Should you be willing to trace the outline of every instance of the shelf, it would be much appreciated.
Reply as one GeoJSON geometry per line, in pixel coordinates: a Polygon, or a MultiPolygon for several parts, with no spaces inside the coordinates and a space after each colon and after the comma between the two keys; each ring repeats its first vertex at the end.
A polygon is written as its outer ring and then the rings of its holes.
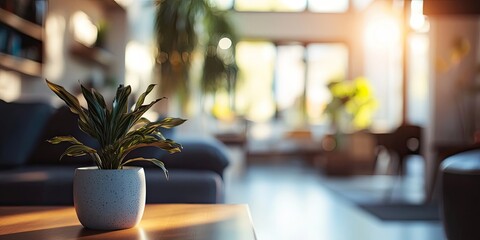
{"type": "Polygon", "coordinates": [[[22,58],[18,58],[13,56],[2,53],[0,53],[0,68],[4,68],[10,70],[26,75],[36,77],[42,77],[42,64],[34,61],[22,58]]]}
{"type": "Polygon", "coordinates": [[[10,12],[0,8],[0,22],[2,22],[19,31],[35,39],[42,41],[43,39],[43,30],[42,26],[39,25],[28,21],[10,12]]]}
{"type": "Polygon", "coordinates": [[[71,47],[70,51],[73,55],[83,59],[84,60],[101,65],[105,67],[109,67],[112,62],[114,56],[109,52],[103,49],[96,47],[88,47],[78,42],[74,42],[71,47]]]}

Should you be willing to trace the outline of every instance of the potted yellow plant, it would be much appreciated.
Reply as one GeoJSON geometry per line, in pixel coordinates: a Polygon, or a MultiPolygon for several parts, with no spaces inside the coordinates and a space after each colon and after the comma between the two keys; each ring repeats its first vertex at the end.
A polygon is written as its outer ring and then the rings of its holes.
{"type": "Polygon", "coordinates": [[[347,132],[354,130],[364,129],[370,126],[372,121],[372,116],[377,106],[377,102],[374,96],[368,80],[362,77],[358,77],[353,80],[333,81],[327,85],[332,97],[330,102],[326,106],[325,112],[329,117],[331,122],[332,130],[338,133],[347,132]]]}
{"type": "Polygon", "coordinates": [[[129,153],[135,149],[148,146],[158,147],[171,153],[181,152],[182,146],[174,141],[163,137],[159,128],[172,128],[187,121],[179,118],[166,118],[160,121],[152,122],[141,116],[162,98],[157,99],[148,104],[144,104],[145,97],[153,90],[154,85],[149,85],[145,92],[141,94],[132,108],[128,107],[128,98],[131,93],[130,86],[119,86],[111,106],[107,106],[103,96],[94,89],[88,89],[81,85],[82,93],[89,108],[82,107],[77,98],[60,86],[46,80],[48,87],[67,104],[71,112],[78,115],[78,124],[80,129],[98,141],[100,149],[95,149],[85,145],[71,136],[57,136],[47,141],[53,144],[67,142],[73,145],[68,147],[60,158],[67,156],[79,156],[90,155],[96,166],[76,169],[74,179],[74,203],[77,215],[81,223],[87,228],[109,230],[129,228],[134,226],[142,219],[145,202],[145,180],[143,168],[137,167],[126,167],[127,164],[137,161],[149,161],[161,168],[168,179],[168,172],[161,160],[141,157],[127,159],[129,153]]]}

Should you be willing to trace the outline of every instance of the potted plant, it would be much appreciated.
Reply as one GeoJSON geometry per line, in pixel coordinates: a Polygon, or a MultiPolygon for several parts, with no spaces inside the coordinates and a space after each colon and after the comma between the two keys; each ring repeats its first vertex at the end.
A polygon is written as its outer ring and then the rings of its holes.
{"type": "Polygon", "coordinates": [[[236,78],[238,70],[235,58],[235,48],[237,37],[230,19],[229,12],[217,9],[209,0],[188,1],[162,0],[157,2],[155,25],[156,44],[157,50],[156,57],[159,64],[160,74],[159,82],[164,95],[176,92],[183,104],[187,103],[190,89],[195,82],[191,75],[193,62],[198,60],[203,69],[199,73],[199,89],[204,96],[209,95],[214,96],[217,91],[225,90],[232,94],[236,86],[236,78]],[[222,40],[231,42],[226,46],[219,44],[222,40]]]}
{"type": "Polygon", "coordinates": [[[336,132],[348,132],[354,130],[364,129],[371,126],[372,116],[377,106],[377,102],[374,96],[368,80],[362,77],[358,77],[353,80],[333,81],[327,85],[332,97],[330,102],[326,105],[325,113],[329,116],[333,130],[336,132]]]}
{"type": "Polygon", "coordinates": [[[172,153],[180,152],[182,146],[174,141],[163,137],[158,128],[171,128],[181,124],[187,120],[176,118],[166,118],[160,121],[152,122],[141,116],[162,98],[157,99],[148,104],[143,104],[146,97],[153,89],[154,85],[149,85],[145,92],[140,95],[135,105],[130,109],[128,105],[128,98],[131,92],[131,87],[121,85],[117,88],[116,95],[111,106],[107,106],[103,96],[94,89],[90,90],[81,85],[82,93],[89,108],[82,107],[77,98],[60,86],[46,80],[48,87],[67,104],[71,112],[78,115],[78,123],[80,129],[98,141],[100,149],[95,149],[83,144],[71,136],[57,136],[47,141],[53,144],[67,142],[72,144],[65,151],[60,158],[67,156],[77,156],[90,155],[96,166],[76,169],[74,179],[74,202],[76,213],[82,225],[88,228],[107,230],[130,228],[136,225],[142,219],[145,202],[145,180],[143,168],[137,167],[126,167],[129,163],[137,161],[148,161],[160,167],[168,178],[168,172],[163,163],[159,159],[137,158],[127,159],[130,152],[135,149],[147,146],[154,146],[172,153]]]}
{"type": "Polygon", "coordinates": [[[331,101],[327,104],[324,112],[328,117],[330,121],[331,133],[324,136],[322,140],[322,147],[324,151],[321,164],[326,174],[333,175],[346,175],[352,173],[353,167],[350,160],[355,157],[351,154],[352,148],[352,142],[362,142],[362,148],[370,149],[371,137],[367,132],[362,131],[370,126],[372,120],[372,116],[377,105],[377,101],[374,97],[373,92],[367,79],[359,77],[352,80],[333,81],[327,85],[331,95],[331,101]]]}

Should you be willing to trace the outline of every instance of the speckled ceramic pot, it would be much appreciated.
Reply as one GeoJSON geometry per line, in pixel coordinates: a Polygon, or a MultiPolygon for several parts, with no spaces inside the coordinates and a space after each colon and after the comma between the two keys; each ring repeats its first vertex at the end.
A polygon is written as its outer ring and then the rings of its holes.
{"type": "Polygon", "coordinates": [[[137,167],[126,167],[122,170],[101,170],[96,167],[84,167],[76,169],[74,179],[74,204],[78,219],[84,227],[92,229],[105,230],[112,230],[129,228],[133,227],[141,220],[144,211],[146,194],[145,176],[143,168],[137,167]]]}

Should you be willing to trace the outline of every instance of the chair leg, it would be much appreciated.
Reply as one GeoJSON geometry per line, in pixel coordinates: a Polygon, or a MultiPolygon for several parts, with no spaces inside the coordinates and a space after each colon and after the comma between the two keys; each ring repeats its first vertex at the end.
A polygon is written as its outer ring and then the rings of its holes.
{"type": "Polygon", "coordinates": [[[392,186],[387,190],[384,196],[384,202],[391,202],[394,200],[395,190],[396,186],[402,182],[402,175],[400,174],[402,170],[400,170],[402,167],[402,161],[401,161],[399,156],[394,156],[391,160],[391,164],[395,164],[394,168],[392,172],[393,173],[395,178],[394,178],[392,186]]]}
{"type": "Polygon", "coordinates": [[[401,176],[404,176],[406,173],[406,168],[405,157],[407,156],[400,155],[398,159],[398,165],[397,174],[401,176]]]}

